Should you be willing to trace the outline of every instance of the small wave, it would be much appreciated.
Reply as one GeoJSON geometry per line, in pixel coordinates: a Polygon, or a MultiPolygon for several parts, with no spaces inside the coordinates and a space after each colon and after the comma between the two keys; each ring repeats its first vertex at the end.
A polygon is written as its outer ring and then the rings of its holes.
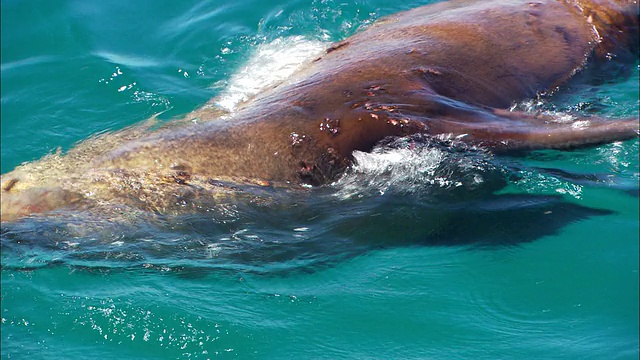
{"type": "Polygon", "coordinates": [[[111,63],[132,68],[136,68],[155,67],[160,66],[160,62],[155,60],[148,57],[139,57],[131,55],[120,54],[104,51],[99,51],[94,53],[94,55],[103,59],[111,63]]]}
{"type": "Polygon", "coordinates": [[[259,45],[244,67],[231,77],[226,88],[216,103],[227,110],[232,111],[241,103],[248,100],[253,96],[267,88],[275,85],[290,76],[304,64],[309,62],[321,54],[327,48],[328,43],[307,39],[301,36],[279,38],[269,43],[259,45]]]}
{"type": "Polygon", "coordinates": [[[3,75],[7,72],[14,70],[19,69],[26,66],[32,66],[37,65],[59,61],[59,58],[55,56],[35,56],[19,60],[3,62],[0,66],[0,71],[3,75]]]}

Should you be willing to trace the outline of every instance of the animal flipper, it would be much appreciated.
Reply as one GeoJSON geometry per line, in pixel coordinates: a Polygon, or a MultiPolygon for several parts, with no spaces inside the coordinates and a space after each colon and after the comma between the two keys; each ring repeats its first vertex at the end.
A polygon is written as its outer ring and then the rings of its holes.
{"type": "Polygon", "coordinates": [[[639,134],[639,117],[632,117],[619,119],[594,116],[579,116],[564,114],[539,114],[498,109],[477,109],[472,111],[467,110],[456,115],[447,113],[444,118],[428,122],[435,125],[430,132],[448,133],[466,142],[486,147],[498,152],[503,151],[547,149],[568,149],[593,146],[601,144],[638,138],[639,134]]]}

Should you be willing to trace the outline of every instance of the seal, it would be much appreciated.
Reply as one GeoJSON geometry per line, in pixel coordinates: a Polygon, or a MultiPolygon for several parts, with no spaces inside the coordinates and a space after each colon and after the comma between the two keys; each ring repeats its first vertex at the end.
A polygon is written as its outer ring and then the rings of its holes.
{"type": "MultiPolygon", "coordinates": [[[[28,214],[47,212],[62,206],[81,206],[115,199],[140,208],[164,211],[176,202],[175,197],[210,197],[242,184],[279,186],[320,185],[337,179],[351,164],[353,150],[368,151],[378,142],[390,136],[400,137],[419,133],[434,137],[455,139],[496,152],[549,148],[566,149],[638,137],[638,119],[574,118],[570,122],[560,116],[508,111],[511,104],[557,88],[589,66],[605,66],[612,55],[636,61],[638,50],[638,10],[637,1],[577,0],[525,0],[501,1],[455,0],[421,7],[380,19],[367,29],[329,47],[326,53],[279,85],[264,92],[244,104],[229,118],[193,124],[184,123],[151,131],[145,125],[86,141],[65,155],[54,154],[2,176],[2,221],[9,221],[28,214]]],[[[193,113],[202,119],[213,120],[220,112],[205,108],[193,113]]]]}

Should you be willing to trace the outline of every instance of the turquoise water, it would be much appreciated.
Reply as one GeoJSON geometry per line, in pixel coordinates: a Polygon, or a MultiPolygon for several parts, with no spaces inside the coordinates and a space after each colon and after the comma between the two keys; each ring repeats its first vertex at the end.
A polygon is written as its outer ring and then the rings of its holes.
{"type": "MultiPolygon", "coordinates": [[[[416,156],[400,162],[388,155],[403,154],[396,146],[381,146],[377,155],[358,154],[359,165],[337,184],[303,193],[272,194],[279,199],[277,205],[235,204],[214,209],[210,215],[189,217],[161,226],[146,224],[103,226],[81,234],[47,221],[32,221],[2,229],[1,358],[22,359],[160,359],[165,358],[326,359],[466,359],[471,358],[638,359],[638,178],[638,140],[569,152],[542,151],[523,157],[488,157],[419,149],[416,156]],[[478,175],[485,185],[470,189],[464,179],[478,175]],[[448,173],[447,182],[463,179],[460,188],[436,182],[448,173]]],[[[214,96],[239,96],[233,90],[247,91],[242,79],[264,76],[273,60],[269,52],[281,53],[291,48],[310,54],[332,41],[343,39],[380,16],[422,5],[430,1],[293,1],[274,3],[262,1],[47,1],[2,1],[2,173],[100,132],[119,129],[157,114],[165,121],[195,109],[214,96]]],[[[542,104],[524,103],[518,106],[619,116],[638,115],[638,66],[629,77],[607,77],[603,84],[576,83],[542,104]]]]}

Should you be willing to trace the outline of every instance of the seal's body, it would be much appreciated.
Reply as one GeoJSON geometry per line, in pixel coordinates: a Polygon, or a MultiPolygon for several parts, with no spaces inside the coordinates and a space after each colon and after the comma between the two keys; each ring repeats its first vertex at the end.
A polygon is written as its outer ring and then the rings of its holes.
{"type": "MultiPolygon", "coordinates": [[[[65,156],[55,158],[57,173],[44,176],[28,166],[3,176],[2,221],[33,212],[43,212],[68,204],[86,204],[87,199],[134,198],[139,200],[141,191],[146,194],[138,205],[162,208],[175,200],[162,198],[185,186],[197,187],[196,194],[220,191],[219,182],[265,184],[284,186],[305,184],[319,185],[335,180],[350,164],[353,150],[367,151],[385,137],[419,133],[441,137],[451,137],[496,151],[506,151],[514,149],[567,148],[592,145],[637,137],[638,118],[616,120],[591,117],[566,123],[551,116],[507,111],[513,103],[556,88],[578,73],[588,63],[606,62],[614,53],[637,59],[638,11],[635,1],[567,1],[550,0],[528,1],[454,1],[417,8],[381,19],[366,30],[330,47],[325,54],[281,84],[244,103],[232,117],[133,135],[114,135],[114,141],[102,138],[97,145],[82,145],[65,156]]],[[[204,121],[214,114],[204,109],[194,113],[204,121]]]]}

